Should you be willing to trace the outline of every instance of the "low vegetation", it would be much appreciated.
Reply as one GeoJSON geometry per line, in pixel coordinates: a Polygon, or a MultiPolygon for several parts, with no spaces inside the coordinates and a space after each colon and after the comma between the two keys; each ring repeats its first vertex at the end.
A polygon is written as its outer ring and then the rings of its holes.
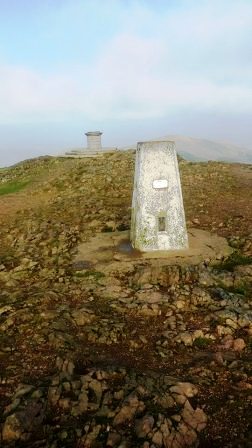
{"type": "Polygon", "coordinates": [[[231,255],[220,263],[219,263],[215,265],[215,269],[220,270],[234,271],[234,267],[242,265],[243,266],[252,264],[252,256],[248,256],[243,254],[239,251],[234,251],[231,255]]]}
{"type": "MultiPolygon", "coordinates": [[[[198,265],[170,266],[135,258],[125,263],[118,252],[116,244],[110,247],[111,259],[99,265],[83,251],[83,260],[75,261],[78,245],[92,242],[97,233],[103,238],[113,237],[113,232],[129,230],[134,166],[134,153],[125,151],[95,159],[78,160],[45,158],[24,162],[0,172],[0,377],[0,442],[3,447],[51,448],[156,447],[184,448],[188,447],[243,448],[251,446],[252,435],[250,430],[252,375],[251,367],[252,333],[252,222],[251,171],[247,166],[218,163],[189,163],[181,159],[180,168],[187,225],[226,237],[236,250],[231,256],[215,265],[208,258],[198,265]]],[[[98,255],[104,256],[105,246],[101,244],[98,255]]]]}
{"type": "Polygon", "coordinates": [[[8,182],[1,185],[0,186],[0,196],[4,195],[17,193],[25,188],[29,185],[31,181],[30,180],[26,180],[20,181],[17,180],[17,181],[8,182]]]}

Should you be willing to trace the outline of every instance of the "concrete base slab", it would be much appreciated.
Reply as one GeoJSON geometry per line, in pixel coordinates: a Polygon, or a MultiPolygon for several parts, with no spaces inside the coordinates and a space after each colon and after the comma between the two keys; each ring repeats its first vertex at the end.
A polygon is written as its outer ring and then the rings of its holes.
{"type": "Polygon", "coordinates": [[[104,154],[109,155],[107,154],[112,154],[119,151],[118,150],[117,148],[102,148],[102,150],[91,150],[87,148],[88,149],[76,149],[67,151],[63,154],[60,154],[56,157],[71,158],[87,158],[102,157],[104,154]]]}
{"type": "Polygon", "coordinates": [[[76,269],[80,268],[80,270],[94,268],[99,270],[108,271],[116,269],[124,270],[132,263],[137,264],[149,261],[152,264],[158,263],[160,265],[196,265],[206,260],[213,262],[231,254],[233,250],[228,244],[226,239],[218,236],[209,232],[197,229],[188,229],[189,245],[189,249],[170,251],[163,251],[141,252],[133,249],[130,243],[128,231],[119,232],[103,233],[98,234],[88,242],[79,245],[77,254],[74,260],[74,265],[76,269]]]}

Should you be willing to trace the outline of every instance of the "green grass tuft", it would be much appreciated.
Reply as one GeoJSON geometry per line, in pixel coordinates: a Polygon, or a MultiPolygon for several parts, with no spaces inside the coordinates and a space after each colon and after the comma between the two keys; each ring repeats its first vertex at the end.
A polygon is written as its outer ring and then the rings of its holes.
{"type": "Polygon", "coordinates": [[[91,277],[96,278],[94,279],[98,280],[105,277],[105,274],[99,271],[92,270],[88,270],[83,272],[79,271],[78,271],[73,274],[77,277],[85,277],[83,278],[91,277]]]}
{"type": "Polygon", "coordinates": [[[247,265],[252,264],[252,257],[250,256],[246,256],[237,251],[234,251],[230,256],[220,263],[215,265],[214,268],[218,270],[222,270],[233,271],[236,266],[243,265],[247,265]]]}
{"type": "Polygon", "coordinates": [[[26,187],[30,182],[30,180],[25,180],[23,181],[16,181],[10,182],[0,185],[0,195],[4,195],[11,194],[18,192],[26,187]]]}
{"type": "Polygon", "coordinates": [[[212,341],[210,339],[203,337],[199,337],[195,339],[193,343],[194,346],[200,348],[206,348],[210,345],[212,341]]]}
{"type": "Polygon", "coordinates": [[[231,287],[225,287],[224,289],[231,293],[236,294],[247,296],[251,293],[251,285],[247,282],[241,282],[235,286],[231,287]]]}

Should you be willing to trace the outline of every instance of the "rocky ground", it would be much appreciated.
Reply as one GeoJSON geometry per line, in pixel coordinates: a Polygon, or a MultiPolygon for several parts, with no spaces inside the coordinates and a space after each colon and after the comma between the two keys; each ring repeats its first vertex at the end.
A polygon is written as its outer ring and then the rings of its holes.
{"type": "Polygon", "coordinates": [[[73,447],[80,448],[116,447],[169,448],[198,447],[221,448],[252,447],[252,311],[251,307],[252,285],[252,166],[180,161],[187,225],[211,231],[227,238],[234,251],[226,260],[219,254],[217,261],[207,259],[195,266],[156,266],[145,260],[137,265],[133,258],[128,271],[120,271],[120,258],[114,271],[99,271],[89,262],[74,262],[79,243],[88,241],[98,233],[129,229],[134,159],[134,152],[105,155],[99,159],[82,159],[76,160],[46,158],[27,162],[0,172],[0,187],[14,180],[24,182],[25,187],[17,193],[0,196],[0,319],[1,405],[0,418],[2,447],[73,447]]]}

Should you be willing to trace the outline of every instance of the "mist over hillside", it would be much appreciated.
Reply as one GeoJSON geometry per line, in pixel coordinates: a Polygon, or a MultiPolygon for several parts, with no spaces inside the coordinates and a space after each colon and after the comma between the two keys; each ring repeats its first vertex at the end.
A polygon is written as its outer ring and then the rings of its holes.
{"type": "MultiPolygon", "coordinates": [[[[236,162],[245,163],[252,163],[252,149],[250,149],[222,142],[216,142],[205,139],[196,138],[184,136],[174,135],[167,135],[165,136],[152,139],[155,140],[170,140],[175,141],[178,154],[179,154],[187,160],[194,161],[206,161],[210,160],[217,161],[236,162]]],[[[136,145],[132,145],[131,148],[136,147],[136,145]]]]}

